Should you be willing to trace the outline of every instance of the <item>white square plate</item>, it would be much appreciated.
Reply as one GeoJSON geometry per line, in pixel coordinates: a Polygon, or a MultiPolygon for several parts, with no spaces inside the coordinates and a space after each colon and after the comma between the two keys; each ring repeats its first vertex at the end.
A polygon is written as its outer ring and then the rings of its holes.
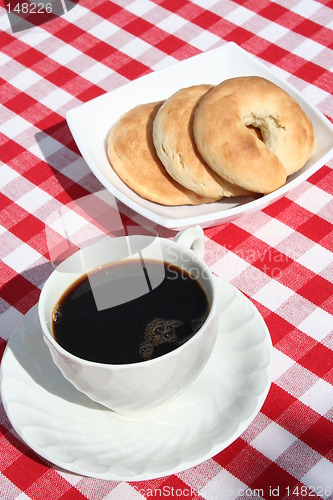
{"type": "Polygon", "coordinates": [[[173,230],[179,230],[198,224],[205,228],[230,221],[244,214],[263,209],[298,185],[320,168],[333,156],[333,125],[293,87],[276,75],[261,62],[233,43],[228,43],[220,47],[190,58],[158,72],[151,73],[75,108],[69,111],[66,116],[69,127],[81,153],[91,170],[107,190],[123,203],[152,222],[173,230]],[[205,83],[218,84],[228,77],[255,75],[267,78],[283,88],[298,101],[313,123],[316,137],[315,147],[311,157],[302,169],[288,178],[286,185],[274,192],[256,199],[250,198],[225,198],[218,202],[196,206],[188,206],[166,207],[143,199],[125,185],[113,170],[108,160],[106,150],[106,142],[111,127],[123,114],[136,105],[165,99],[181,88],[197,84],[205,83]]]}

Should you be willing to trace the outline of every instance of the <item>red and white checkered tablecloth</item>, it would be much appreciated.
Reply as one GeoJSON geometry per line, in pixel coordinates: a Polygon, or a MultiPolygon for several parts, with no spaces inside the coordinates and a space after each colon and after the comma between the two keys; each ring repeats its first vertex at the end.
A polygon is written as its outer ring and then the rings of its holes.
{"type": "MultiPolygon", "coordinates": [[[[72,201],[100,190],[101,186],[83,160],[71,135],[65,117],[66,111],[139,77],[231,41],[270,65],[333,122],[333,0],[193,0],[79,0],[68,12],[36,27],[13,33],[4,4],[0,3],[0,187],[1,288],[0,347],[3,353],[8,340],[27,312],[37,303],[41,288],[51,269],[46,233],[49,215],[72,201]]],[[[61,470],[37,455],[19,438],[0,405],[0,499],[100,499],[183,498],[217,500],[244,498],[333,498],[333,257],[333,162],[329,161],[306,181],[267,208],[229,223],[206,229],[206,259],[213,272],[238,288],[255,304],[268,326],[273,343],[274,361],[273,382],[264,405],[248,429],[228,447],[202,464],[174,475],[142,482],[117,482],[90,478],[61,470]]],[[[135,213],[122,205],[122,216],[135,221],[135,213]]],[[[172,231],[161,228],[161,236],[172,237],[172,231]]]]}

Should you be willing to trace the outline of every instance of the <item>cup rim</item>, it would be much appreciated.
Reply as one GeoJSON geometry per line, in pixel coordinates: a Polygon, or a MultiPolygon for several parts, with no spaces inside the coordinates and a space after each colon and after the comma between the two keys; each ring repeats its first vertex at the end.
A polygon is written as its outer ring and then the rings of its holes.
{"type": "MultiPolygon", "coordinates": [[[[191,344],[197,340],[198,336],[202,336],[208,325],[213,320],[216,313],[216,308],[218,292],[216,283],[214,276],[206,263],[198,257],[195,252],[185,245],[162,237],[156,236],[171,246],[175,246],[191,254],[194,261],[203,268],[209,277],[209,284],[212,289],[212,299],[208,315],[204,323],[194,335],[182,345],[175,348],[175,349],[164,354],[148,360],[139,361],[131,363],[104,363],[85,359],[74,354],[64,348],[56,341],[49,328],[49,322],[45,319],[46,299],[45,295],[48,287],[58,268],[55,268],[45,282],[42,288],[38,303],[38,316],[43,335],[46,339],[53,347],[60,354],[73,361],[85,366],[104,368],[110,367],[114,370],[120,371],[124,369],[150,366],[159,362],[159,360],[174,356],[191,344]]],[[[78,255],[88,246],[78,250],[65,259],[58,267],[62,264],[66,264],[68,260],[78,255]]],[[[144,235],[130,235],[129,238],[134,237],[151,238],[150,236],[144,235]]],[[[124,238],[122,235],[120,238],[124,238]]]]}

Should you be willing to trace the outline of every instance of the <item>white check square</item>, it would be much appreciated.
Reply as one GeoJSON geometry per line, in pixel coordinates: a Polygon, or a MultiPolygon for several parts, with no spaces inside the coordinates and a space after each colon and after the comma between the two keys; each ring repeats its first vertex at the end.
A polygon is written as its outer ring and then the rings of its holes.
{"type": "Polygon", "coordinates": [[[318,10],[321,6],[321,4],[316,1],[312,0],[303,0],[300,2],[295,3],[295,5],[290,7],[290,10],[301,15],[302,17],[306,18],[311,18],[318,10]]]}
{"type": "Polygon", "coordinates": [[[313,386],[300,397],[300,401],[314,410],[321,415],[325,415],[332,408],[333,396],[333,386],[324,380],[319,379],[313,386]]]}
{"type": "Polygon", "coordinates": [[[71,100],[73,99],[73,96],[67,92],[59,88],[58,88],[41,99],[41,103],[54,111],[58,110],[60,108],[66,104],[71,100]]]}
{"type": "Polygon", "coordinates": [[[311,54],[311,59],[314,59],[316,55],[325,50],[322,44],[320,44],[309,38],[306,38],[301,44],[293,48],[293,53],[305,59],[307,59],[309,54],[311,54]]]}
{"type": "Polygon", "coordinates": [[[14,77],[10,79],[10,84],[22,91],[25,91],[33,85],[38,82],[40,82],[40,75],[39,75],[33,71],[28,68],[22,71],[17,75],[14,77]]]}
{"type": "Polygon", "coordinates": [[[325,248],[320,246],[321,245],[316,245],[311,248],[298,258],[297,261],[299,263],[308,269],[309,269],[317,274],[319,274],[327,267],[332,263],[332,255],[330,251],[325,248]]]}
{"type": "Polygon", "coordinates": [[[121,48],[121,51],[126,54],[133,58],[136,58],[140,56],[144,53],[151,49],[151,45],[144,41],[138,38],[135,38],[121,48]]]}
{"type": "Polygon", "coordinates": [[[228,498],[232,499],[236,498],[247,488],[246,485],[230,473],[227,470],[223,469],[210,481],[200,490],[199,489],[198,494],[207,500],[221,500],[221,498],[228,498]],[[221,492],[224,492],[225,497],[221,497],[221,492]]]}
{"type": "Polygon", "coordinates": [[[274,382],[276,381],[283,375],[287,372],[294,363],[294,361],[289,357],[285,354],[277,349],[273,349],[273,372],[272,379],[274,382]]]}
{"type": "Polygon", "coordinates": [[[14,250],[3,259],[4,263],[13,269],[18,273],[21,273],[30,267],[34,264],[40,259],[41,259],[41,255],[37,252],[31,247],[25,243],[23,243],[14,250]]]}
{"type": "Polygon", "coordinates": [[[126,10],[133,13],[139,17],[144,17],[144,16],[148,11],[152,10],[155,6],[153,3],[147,0],[136,0],[126,6],[126,10]]]}
{"type": "Polygon", "coordinates": [[[231,282],[235,278],[241,274],[249,265],[246,261],[242,259],[232,252],[228,252],[228,253],[216,262],[211,267],[212,271],[218,276],[222,277],[225,281],[231,282]]]}
{"type": "Polygon", "coordinates": [[[283,453],[295,442],[297,438],[286,430],[274,422],[273,422],[268,426],[250,443],[253,447],[271,460],[274,461],[283,453]]]}
{"type": "Polygon", "coordinates": [[[81,73],[81,76],[86,79],[90,82],[97,84],[104,79],[110,76],[111,70],[107,67],[101,63],[97,62],[87,69],[81,73]]]}
{"type": "Polygon", "coordinates": [[[5,135],[11,139],[13,139],[31,127],[31,124],[27,121],[18,115],[16,115],[5,123],[4,125],[0,127],[0,132],[2,128],[5,134],[5,135]]]}
{"type": "Polygon", "coordinates": [[[293,233],[293,229],[281,222],[272,218],[271,220],[257,230],[254,234],[255,237],[258,238],[271,246],[275,246],[285,239],[291,234],[293,233]]]}
{"type": "Polygon", "coordinates": [[[305,192],[299,197],[295,200],[297,204],[308,210],[313,213],[317,213],[326,205],[331,201],[331,195],[323,190],[316,186],[310,186],[312,187],[305,192]]]}
{"type": "Polygon", "coordinates": [[[322,459],[318,461],[316,465],[312,468],[301,478],[302,482],[308,486],[310,490],[309,494],[317,495],[323,499],[332,498],[333,492],[333,465],[330,461],[323,457],[322,459]]]}
{"type": "Polygon", "coordinates": [[[268,23],[267,26],[258,32],[258,36],[267,40],[271,42],[275,42],[280,39],[286,35],[290,33],[290,31],[286,28],[282,26],[275,23],[268,23]]]}
{"type": "Polygon", "coordinates": [[[170,14],[170,15],[166,17],[161,21],[157,23],[158,28],[159,28],[169,33],[174,33],[183,27],[183,26],[188,24],[187,20],[175,14],[170,14]]]}
{"type": "Polygon", "coordinates": [[[37,187],[35,187],[25,194],[16,200],[16,204],[20,206],[29,212],[33,213],[42,206],[53,198],[49,194],[37,187]]]}
{"type": "Polygon", "coordinates": [[[0,187],[1,189],[5,186],[13,181],[19,177],[19,174],[15,171],[5,164],[1,165],[0,166],[0,187]]]}
{"type": "Polygon", "coordinates": [[[129,484],[125,482],[121,482],[111,489],[111,484],[110,487],[111,491],[104,496],[103,497],[104,500],[114,500],[125,499],[142,500],[143,497],[139,491],[129,484]]]}
{"type": "Polygon", "coordinates": [[[194,0],[193,3],[202,7],[207,10],[214,10],[214,8],[213,7],[217,5],[217,4],[216,0],[194,0]]]}
{"type": "Polygon", "coordinates": [[[320,308],[317,308],[306,317],[298,326],[299,329],[313,338],[318,341],[321,341],[328,335],[333,331],[333,320],[332,315],[320,308]]]}
{"type": "Polygon", "coordinates": [[[67,44],[56,50],[52,53],[50,55],[51,58],[57,62],[62,65],[65,65],[69,63],[69,62],[82,55],[82,53],[74,47],[68,44],[67,44]]]}
{"type": "Polygon", "coordinates": [[[254,12],[241,6],[225,15],[225,19],[237,25],[237,26],[241,25],[245,23],[250,19],[255,16],[254,12]]]}
{"type": "Polygon", "coordinates": [[[191,45],[192,45],[203,51],[207,50],[220,43],[220,38],[217,36],[211,33],[207,32],[202,32],[204,33],[201,33],[196,37],[191,40],[191,45]]]}
{"type": "MultiPolygon", "coordinates": [[[[97,38],[101,40],[105,40],[113,34],[121,31],[120,30],[116,25],[114,25],[108,21],[104,20],[102,20],[92,28],[88,30],[89,33],[97,38]]],[[[78,55],[82,55],[80,51],[78,55]]]]}
{"type": "Polygon", "coordinates": [[[292,290],[280,283],[272,280],[258,291],[252,298],[257,301],[272,311],[274,311],[286,302],[294,293],[292,290]]]}

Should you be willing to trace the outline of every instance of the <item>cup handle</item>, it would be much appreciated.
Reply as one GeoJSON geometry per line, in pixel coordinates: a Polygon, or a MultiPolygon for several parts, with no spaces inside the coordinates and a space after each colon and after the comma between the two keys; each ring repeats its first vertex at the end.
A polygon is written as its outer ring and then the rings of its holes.
{"type": "Polygon", "coordinates": [[[204,233],[202,227],[198,225],[191,227],[186,229],[180,232],[175,236],[174,241],[183,245],[187,247],[196,253],[199,258],[203,260],[204,252],[204,233]]]}

